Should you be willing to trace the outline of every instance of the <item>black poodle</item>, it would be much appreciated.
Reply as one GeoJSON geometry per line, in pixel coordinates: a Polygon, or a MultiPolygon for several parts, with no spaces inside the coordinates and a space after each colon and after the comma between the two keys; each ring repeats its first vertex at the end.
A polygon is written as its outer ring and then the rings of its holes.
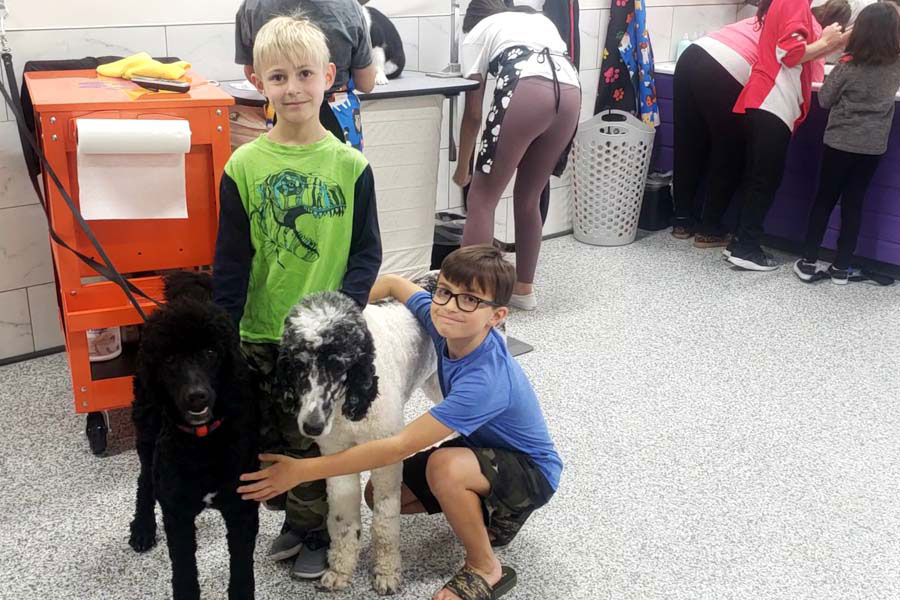
{"type": "Polygon", "coordinates": [[[258,503],[242,500],[236,491],[240,474],[258,470],[258,409],[249,391],[247,370],[239,345],[239,337],[227,313],[211,302],[209,277],[191,272],[178,272],[165,277],[167,305],[153,313],[143,327],[134,384],[133,414],[140,464],[135,515],[131,525],[130,546],[139,553],[151,549],[156,541],[155,500],[160,502],[172,569],[173,599],[200,599],[196,560],[195,517],[208,506],[219,509],[225,520],[230,558],[229,599],[254,599],[253,555],[258,528],[258,503]]]}

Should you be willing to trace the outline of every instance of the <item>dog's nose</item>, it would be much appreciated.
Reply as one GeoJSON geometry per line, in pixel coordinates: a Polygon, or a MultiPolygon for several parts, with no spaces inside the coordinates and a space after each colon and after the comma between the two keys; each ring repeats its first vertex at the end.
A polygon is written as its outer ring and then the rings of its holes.
{"type": "Polygon", "coordinates": [[[324,430],[324,423],[312,422],[312,423],[306,421],[303,425],[303,430],[306,435],[311,437],[315,437],[321,435],[324,430]]]}
{"type": "Polygon", "coordinates": [[[192,410],[201,410],[207,407],[209,398],[209,395],[207,391],[203,389],[194,389],[189,391],[187,397],[189,408],[192,410]]]}

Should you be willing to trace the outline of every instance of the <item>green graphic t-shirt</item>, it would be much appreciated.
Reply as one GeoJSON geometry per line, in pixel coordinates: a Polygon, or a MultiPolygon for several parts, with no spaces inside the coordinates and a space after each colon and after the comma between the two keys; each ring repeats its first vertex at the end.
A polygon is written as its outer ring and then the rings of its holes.
{"type": "Polygon", "coordinates": [[[319,142],[302,146],[289,146],[273,142],[264,135],[236,150],[225,167],[225,174],[234,181],[248,218],[253,251],[243,315],[240,322],[241,339],[253,342],[277,342],[281,339],[284,320],[295,303],[312,292],[338,290],[347,268],[353,225],[355,183],[368,164],[362,154],[338,141],[333,135],[329,134],[319,142]]]}

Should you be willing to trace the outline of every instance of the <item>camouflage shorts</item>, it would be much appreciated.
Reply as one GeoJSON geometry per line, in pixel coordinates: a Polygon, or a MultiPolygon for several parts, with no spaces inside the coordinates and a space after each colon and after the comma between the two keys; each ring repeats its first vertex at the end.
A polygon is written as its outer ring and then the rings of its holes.
{"type": "MultiPolygon", "coordinates": [[[[278,354],[278,345],[273,344],[241,342],[242,351],[247,360],[253,386],[259,400],[261,415],[261,447],[263,452],[284,454],[297,458],[311,458],[320,456],[318,445],[313,440],[301,434],[293,407],[285,406],[282,400],[273,390],[274,372],[278,354]]],[[[306,541],[312,545],[327,544],[327,496],[325,480],[300,484],[288,492],[285,501],[286,521],[290,528],[306,537],[306,541]]]]}
{"type": "Polygon", "coordinates": [[[466,447],[476,455],[482,473],[492,486],[489,494],[481,499],[484,520],[494,547],[506,546],[514,538],[534,510],[538,509],[549,501],[554,491],[530,457],[522,453],[500,449],[468,447],[461,438],[455,438],[438,447],[423,451],[405,460],[403,464],[403,483],[421,502],[429,514],[443,512],[439,503],[429,488],[426,477],[426,468],[429,457],[437,449],[447,447],[466,447]]]}

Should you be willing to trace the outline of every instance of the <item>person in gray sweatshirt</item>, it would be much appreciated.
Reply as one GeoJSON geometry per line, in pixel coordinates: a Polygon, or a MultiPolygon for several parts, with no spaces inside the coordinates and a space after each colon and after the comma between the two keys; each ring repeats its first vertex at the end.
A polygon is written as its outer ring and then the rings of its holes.
{"type": "Polygon", "coordinates": [[[831,109],[824,137],[825,148],[822,160],[818,190],[809,218],[803,257],[795,262],[794,271],[801,280],[810,281],[816,276],[819,251],[831,212],[840,198],[841,202],[841,226],[836,259],[828,269],[828,274],[834,283],[846,284],[852,274],[851,261],[858,241],[863,204],[867,190],[881,158],[886,151],[895,108],[896,96],[900,87],[900,18],[893,4],[879,3],[864,7],[855,23],[843,57],[826,79],[818,95],[820,106],[831,109]]]}

